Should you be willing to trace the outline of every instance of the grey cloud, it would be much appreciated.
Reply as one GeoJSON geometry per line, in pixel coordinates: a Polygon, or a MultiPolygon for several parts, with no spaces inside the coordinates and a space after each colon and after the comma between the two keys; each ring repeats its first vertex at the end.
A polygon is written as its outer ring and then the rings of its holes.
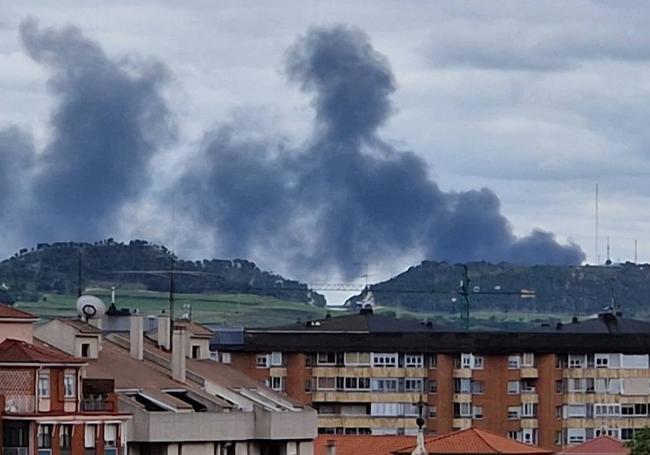
{"type": "Polygon", "coordinates": [[[434,65],[441,67],[451,67],[508,70],[551,71],[573,68],[584,62],[596,60],[650,61],[650,38],[644,30],[643,20],[628,19],[617,21],[605,20],[623,14],[619,10],[606,17],[606,12],[595,10],[599,13],[576,11],[569,21],[561,17],[563,12],[557,10],[557,16],[546,21],[532,21],[519,18],[476,18],[450,21],[439,25],[433,31],[427,51],[434,65]]]}
{"type": "Polygon", "coordinates": [[[41,29],[33,19],[21,23],[20,31],[22,42],[30,57],[51,71],[48,86],[56,101],[56,108],[51,116],[52,138],[39,157],[38,170],[33,182],[33,205],[28,216],[31,238],[41,241],[56,239],[95,239],[111,234],[117,212],[124,203],[138,196],[148,183],[148,163],[158,148],[173,138],[174,130],[169,111],[160,93],[167,76],[165,68],[158,63],[131,60],[115,61],[109,58],[97,44],[87,38],[76,28],[41,29]]]}
{"type": "Polygon", "coordinates": [[[313,29],[296,41],[287,54],[288,77],[311,95],[316,119],[311,140],[298,150],[282,151],[271,141],[232,141],[231,127],[224,127],[206,136],[202,164],[183,180],[181,193],[192,212],[202,214],[204,223],[213,225],[224,254],[244,255],[257,248],[277,248],[277,255],[291,254],[290,261],[295,267],[313,270],[337,268],[349,277],[358,269],[356,261],[387,261],[408,251],[421,250],[431,258],[459,261],[474,260],[510,260],[522,263],[576,264],[585,259],[582,250],[575,244],[559,245],[551,234],[536,231],[522,239],[515,236],[508,221],[501,213],[499,198],[491,190],[445,193],[428,177],[426,164],[412,152],[396,150],[379,137],[377,129],[386,122],[392,110],[390,95],[395,91],[395,81],[386,58],[373,49],[367,36],[359,30],[340,26],[313,29]],[[292,220],[306,220],[300,228],[307,231],[308,245],[296,248],[301,236],[292,220]]]}
{"type": "Polygon", "coordinates": [[[24,193],[35,158],[35,152],[32,138],[29,134],[16,127],[11,127],[0,130],[0,212],[2,216],[0,224],[5,224],[12,222],[10,212],[16,211],[18,201],[24,193]]]}

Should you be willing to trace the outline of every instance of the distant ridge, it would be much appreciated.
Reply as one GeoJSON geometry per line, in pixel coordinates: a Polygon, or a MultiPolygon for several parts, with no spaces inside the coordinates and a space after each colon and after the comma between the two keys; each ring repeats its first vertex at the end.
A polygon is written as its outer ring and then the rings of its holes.
{"type": "MultiPolygon", "coordinates": [[[[93,243],[67,242],[42,243],[31,249],[22,249],[13,256],[0,262],[0,298],[12,304],[14,299],[32,300],[42,293],[73,294],[77,292],[79,251],[82,255],[82,273],[85,286],[97,285],[102,286],[118,285],[124,287],[138,287],[154,291],[168,291],[170,282],[165,274],[152,275],[114,272],[135,271],[169,270],[171,253],[165,246],[157,245],[144,240],[132,240],[127,243],[117,242],[110,238],[93,243]]],[[[227,293],[242,293],[268,296],[320,306],[325,306],[325,297],[311,290],[306,284],[273,273],[260,270],[254,263],[243,259],[208,259],[193,261],[175,258],[175,270],[194,273],[190,274],[179,274],[175,276],[175,290],[180,293],[222,292],[227,293]]]]}
{"type": "MultiPolygon", "coordinates": [[[[604,266],[552,266],[548,265],[524,266],[507,263],[492,264],[485,262],[467,263],[470,280],[470,291],[491,292],[495,295],[471,295],[471,311],[485,311],[497,314],[516,312],[583,316],[600,312],[604,307],[613,306],[628,316],[647,317],[650,313],[650,265],[627,263],[604,266]],[[500,291],[507,292],[534,291],[536,298],[522,298],[517,295],[498,295],[500,291]]],[[[424,261],[419,265],[413,266],[404,272],[386,281],[370,286],[376,304],[387,307],[399,307],[407,310],[430,313],[459,314],[461,299],[458,295],[456,302],[451,301],[463,277],[462,265],[443,262],[424,261]]],[[[345,303],[350,307],[361,296],[353,296],[345,303]]]]}

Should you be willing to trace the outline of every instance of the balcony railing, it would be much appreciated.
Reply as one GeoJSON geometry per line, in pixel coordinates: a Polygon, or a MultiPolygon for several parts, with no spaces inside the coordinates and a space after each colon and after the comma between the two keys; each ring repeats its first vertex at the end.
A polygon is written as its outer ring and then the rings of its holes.
{"type": "Polygon", "coordinates": [[[5,394],[5,408],[6,412],[11,413],[27,413],[35,411],[35,400],[33,395],[21,395],[5,394]]]}
{"type": "Polygon", "coordinates": [[[110,401],[105,398],[93,397],[84,397],[81,402],[81,409],[84,411],[106,411],[110,412],[114,411],[114,402],[110,401]]]}
{"type": "Polygon", "coordinates": [[[29,455],[29,448],[27,447],[6,447],[2,449],[2,455],[29,455]]]}

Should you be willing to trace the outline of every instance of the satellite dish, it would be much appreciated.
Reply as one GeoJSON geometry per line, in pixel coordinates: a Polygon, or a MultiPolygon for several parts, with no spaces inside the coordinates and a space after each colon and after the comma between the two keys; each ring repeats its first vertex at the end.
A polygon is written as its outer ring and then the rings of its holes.
{"type": "Polygon", "coordinates": [[[87,320],[92,319],[96,319],[100,318],[105,314],[106,310],[105,305],[102,300],[97,297],[90,295],[82,295],[77,299],[76,304],[77,311],[80,316],[87,320]]]}

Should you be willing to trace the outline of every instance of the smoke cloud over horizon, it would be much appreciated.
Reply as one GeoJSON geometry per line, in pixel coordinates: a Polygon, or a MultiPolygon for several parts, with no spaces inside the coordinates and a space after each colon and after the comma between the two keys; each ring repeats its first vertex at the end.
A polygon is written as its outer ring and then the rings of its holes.
{"type": "MultiPolygon", "coordinates": [[[[252,130],[245,122],[225,123],[205,133],[195,159],[177,182],[167,188],[164,197],[146,202],[164,207],[173,195],[181,215],[196,225],[196,232],[214,239],[217,251],[203,253],[223,257],[249,257],[260,252],[283,263],[286,270],[338,272],[350,279],[358,270],[358,262],[384,263],[408,254],[415,257],[451,261],[508,261],[525,264],[579,264],[585,256],[578,244],[559,244],[552,233],[536,230],[524,237],[516,237],[507,218],[501,213],[499,197],[489,189],[445,193],[429,178],[427,165],[416,153],[396,149],[381,138],[379,132],[394,110],[391,99],[397,84],[387,59],[373,48],[368,37],[362,30],[341,26],[310,29],[287,50],[285,65],[288,80],[310,95],[314,112],[314,128],[308,140],[300,147],[288,147],[274,135],[252,130]]],[[[150,197],[152,161],[176,139],[176,125],[161,93],[167,79],[167,69],[158,62],[112,59],[77,29],[42,30],[31,20],[21,25],[21,38],[29,56],[50,71],[49,88],[57,102],[51,118],[52,135],[43,152],[35,153],[30,136],[12,127],[0,131],[0,189],[5,176],[15,176],[28,183],[20,198],[12,198],[10,190],[0,192],[0,208],[6,213],[19,213],[24,221],[24,242],[97,239],[115,235],[116,221],[125,206],[150,197]]]]}

